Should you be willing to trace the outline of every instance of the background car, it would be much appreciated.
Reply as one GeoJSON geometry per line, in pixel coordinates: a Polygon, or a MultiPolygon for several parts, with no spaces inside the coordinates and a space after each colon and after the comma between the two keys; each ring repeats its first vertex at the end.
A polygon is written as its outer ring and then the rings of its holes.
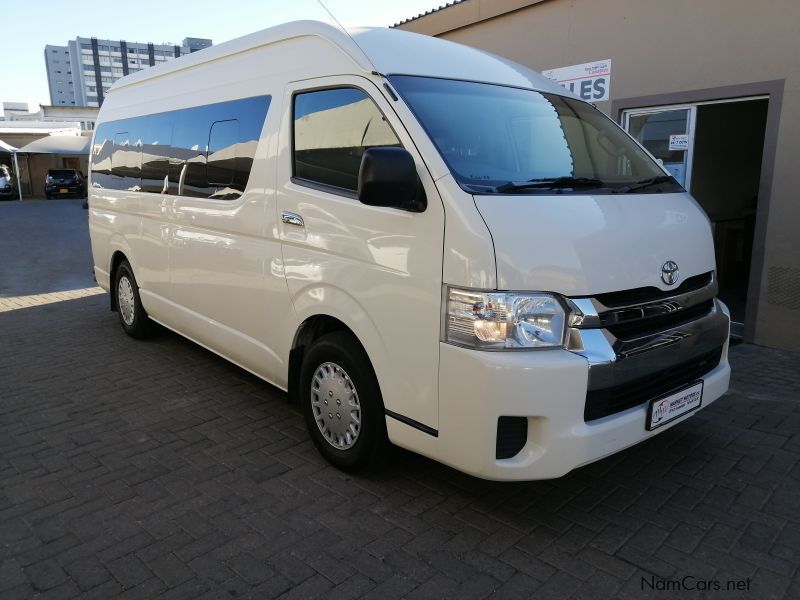
{"type": "Polygon", "coordinates": [[[45,183],[45,194],[47,199],[51,199],[57,197],[75,197],[82,198],[86,196],[86,184],[84,176],[78,171],[74,169],[52,169],[47,172],[45,183]]]}
{"type": "Polygon", "coordinates": [[[17,197],[14,183],[14,179],[9,169],[6,165],[0,165],[0,199],[14,199],[17,197]]]}

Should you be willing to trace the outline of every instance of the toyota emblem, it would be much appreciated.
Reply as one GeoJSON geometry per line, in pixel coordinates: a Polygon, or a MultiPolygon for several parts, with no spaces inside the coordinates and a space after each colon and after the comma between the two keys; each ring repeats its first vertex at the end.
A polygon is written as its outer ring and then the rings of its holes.
{"type": "Polygon", "coordinates": [[[678,281],[679,277],[679,272],[678,265],[674,261],[668,260],[662,265],[661,272],[661,278],[665,285],[674,285],[678,281]]]}

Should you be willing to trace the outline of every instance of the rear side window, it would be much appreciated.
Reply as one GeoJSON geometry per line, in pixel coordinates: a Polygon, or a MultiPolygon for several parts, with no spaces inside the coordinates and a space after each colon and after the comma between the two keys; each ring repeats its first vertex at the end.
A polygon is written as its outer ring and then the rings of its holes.
{"type": "Polygon", "coordinates": [[[209,185],[222,189],[217,193],[225,193],[225,188],[229,188],[234,185],[235,174],[237,169],[237,145],[239,141],[239,119],[232,119],[223,121],[217,121],[212,124],[209,136],[206,169],[207,177],[209,185]]]}
{"type": "Polygon", "coordinates": [[[138,191],[140,187],[141,153],[141,142],[140,127],[143,121],[139,118],[126,120],[123,131],[115,132],[113,140],[113,151],[111,163],[111,173],[118,189],[138,191]]]}
{"type": "Polygon", "coordinates": [[[255,153],[270,103],[270,96],[260,96],[103,123],[98,127],[92,151],[92,186],[99,188],[134,190],[160,194],[176,194],[192,197],[216,199],[234,199],[240,197],[247,186],[255,153]]]}
{"type": "Polygon", "coordinates": [[[354,88],[339,88],[300,93],[294,96],[293,174],[296,178],[349,191],[356,191],[361,158],[365,149],[377,146],[401,146],[399,141],[376,105],[364,91],[354,88]]]}
{"type": "Polygon", "coordinates": [[[168,178],[169,165],[172,149],[173,119],[169,113],[152,116],[145,118],[144,136],[142,141],[141,162],[141,185],[142,191],[156,193],[177,193],[177,186],[170,188],[168,178]]]}

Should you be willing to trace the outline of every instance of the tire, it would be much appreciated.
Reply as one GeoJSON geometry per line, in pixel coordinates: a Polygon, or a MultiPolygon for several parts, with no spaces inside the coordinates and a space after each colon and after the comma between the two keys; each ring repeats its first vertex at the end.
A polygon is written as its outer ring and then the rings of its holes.
{"type": "Polygon", "coordinates": [[[326,460],[336,467],[347,472],[372,471],[383,465],[389,454],[390,446],[387,435],[384,408],[379,386],[369,359],[358,341],[350,333],[338,331],[324,335],[310,345],[304,357],[300,372],[300,403],[309,434],[316,447],[326,460]],[[342,409],[350,403],[350,416],[342,409]]]}
{"type": "Polygon", "coordinates": [[[129,263],[125,260],[118,265],[115,273],[113,290],[120,322],[125,332],[132,337],[138,339],[144,339],[154,334],[156,326],[154,322],[150,320],[141,302],[138,286],[129,263]]]}

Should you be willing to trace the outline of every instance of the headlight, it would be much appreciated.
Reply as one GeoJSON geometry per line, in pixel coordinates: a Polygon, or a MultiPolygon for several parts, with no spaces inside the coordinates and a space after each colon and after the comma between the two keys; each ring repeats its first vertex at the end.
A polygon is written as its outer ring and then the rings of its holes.
{"type": "Polygon", "coordinates": [[[513,293],[465,290],[448,288],[443,342],[487,350],[524,349],[562,347],[565,327],[565,311],[556,297],[550,294],[538,293],[513,293]]]}

